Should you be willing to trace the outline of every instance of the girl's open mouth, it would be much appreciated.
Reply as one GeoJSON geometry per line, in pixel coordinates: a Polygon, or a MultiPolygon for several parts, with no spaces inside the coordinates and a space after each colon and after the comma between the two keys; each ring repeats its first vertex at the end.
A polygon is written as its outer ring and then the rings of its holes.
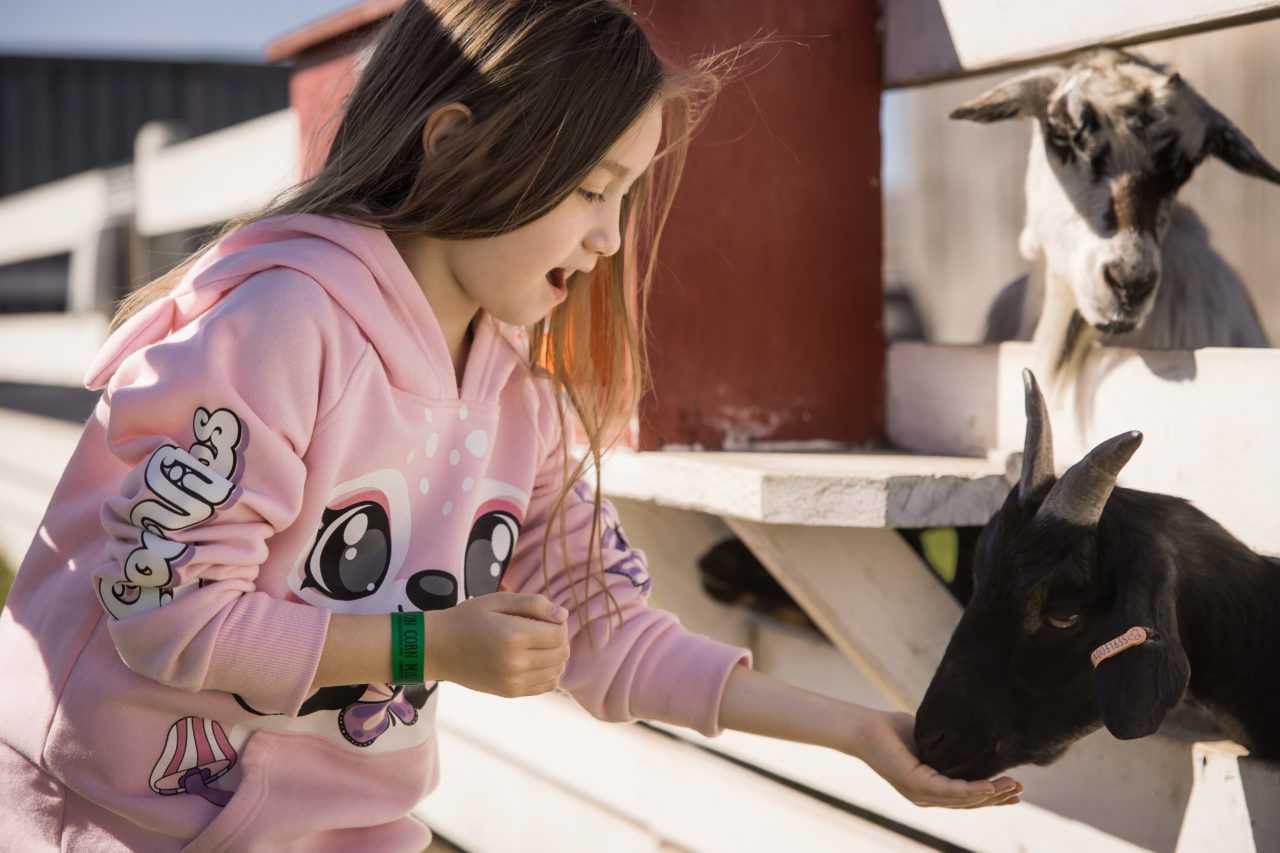
{"type": "Polygon", "coordinates": [[[558,297],[562,300],[567,296],[567,276],[566,271],[562,268],[555,268],[546,275],[546,279],[558,297]]]}

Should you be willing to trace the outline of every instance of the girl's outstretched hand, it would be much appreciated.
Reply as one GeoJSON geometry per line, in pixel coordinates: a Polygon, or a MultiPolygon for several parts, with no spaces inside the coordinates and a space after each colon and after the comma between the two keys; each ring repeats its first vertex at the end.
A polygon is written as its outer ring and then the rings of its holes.
{"type": "Polygon", "coordinates": [[[832,748],[861,759],[908,800],[920,806],[967,808],[1018,803],[1023,787],[1007,776],[993,781],[968,781],[946,777],[919,761],[915,753],[912,715],[876,710],[790,685],[741,665],[732,670],[721,698],[719,724],[724,728],[832,748]]]}
{"type": "Polygon", "coordinates": [[[542,595],[497,592],[460,602],[456,607],[426,613],[424,619],[425,672],[428,680],[448,681],[479,691],[506,697],[531,696],[551,691],[557,687],[569,655],[566,622],[568,611],[542,595]]]}
{"type": "Polygon", "coordinates": [[[913,717],[908,714],[866,709],[854,736],[854,745],[850,752],[865,762],[908,800],[919,806],[937,806],[955,808],[975,808],[993,805],[1017,804],[1024,787],[1008,776],[992,780],[968,781],[945,776],[919,761],[914,752],[913,717]]]}

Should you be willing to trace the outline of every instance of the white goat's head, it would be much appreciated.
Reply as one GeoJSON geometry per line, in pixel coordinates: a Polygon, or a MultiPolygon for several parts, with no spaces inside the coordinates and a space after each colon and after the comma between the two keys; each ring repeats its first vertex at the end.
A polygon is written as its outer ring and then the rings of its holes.
{"type": "Polygon", "coordinates": [[[1260,155],[1244,134],[1176,74],[1129,52],[1097,47],[1060,66],[1038,68],[1005,81],[950,113],[950,117],[986,123],[1013,118],[1035,119],[1027,179],[1027,220],[1019,245],[1030,261],[1043,252],[1050,275],[1071,284],[1077,309],[1084,320],[1104,333],[1125,333],[1139,326],[1152,308],[1161,274],[1160,244],[1168,228],[1177,191],[1206,156],[1216,156],[1240,172],[1280,184],[1280,173],[1260,155]]]}

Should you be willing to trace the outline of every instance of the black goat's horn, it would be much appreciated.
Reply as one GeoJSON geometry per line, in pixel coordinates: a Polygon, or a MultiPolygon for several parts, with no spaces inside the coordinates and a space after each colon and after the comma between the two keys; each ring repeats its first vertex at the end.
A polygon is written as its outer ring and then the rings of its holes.
{"type": "Polygon", "coordinates": [[[1019,483],[1019,500],[1024,505],[1038,498],[1054,481],[1054,461],[1052,431],[1045,402],[1032,371],[1024,369],[1022,373],[1025,397],[1026,425],[1021,477],[1019,483]]]}
{"type": "Polygon", "coordinates": [[[1115,485],[1119,473],[1142,442],[1142,433],[1131,431],[1116,436],[1100,444],[1064,473],[1053,486],[1037,513],[1037,518],[1057,518],[1077,525],[1090,526],[1096,525],[1115,485]]]}

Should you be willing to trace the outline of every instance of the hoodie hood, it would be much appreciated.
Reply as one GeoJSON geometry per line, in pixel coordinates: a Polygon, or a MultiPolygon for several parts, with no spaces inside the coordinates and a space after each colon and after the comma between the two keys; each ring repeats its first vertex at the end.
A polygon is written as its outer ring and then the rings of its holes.
{"type": "MultiPolygon", "coordinates": [[[[231,234],[202,255],[173,291],[135,314],[110,337],[87,371],[85,385],[94,391],[105,387],[128,356],[181,330],[205,314],[231,290],[252,275],[274,268],[290,268],[316,281],[354,321],[386,365],[392,384],[412,393],[436,399],[458,396],[452,363],[440,327],[422,291],[387,235],[379,229],[325,216],[300,214],[257,221],[231,234]]],[[[477,338],[495,333],[495,321],[477,323],[477,338]]],[[[468,364],[467,373],[491,374],[485,366],[468,364]]],[[[473,350],[492,351],[492,346],[473,346],[473,350]]],[[[498,377],[487,376],[488,384],[498,377]]]]}

